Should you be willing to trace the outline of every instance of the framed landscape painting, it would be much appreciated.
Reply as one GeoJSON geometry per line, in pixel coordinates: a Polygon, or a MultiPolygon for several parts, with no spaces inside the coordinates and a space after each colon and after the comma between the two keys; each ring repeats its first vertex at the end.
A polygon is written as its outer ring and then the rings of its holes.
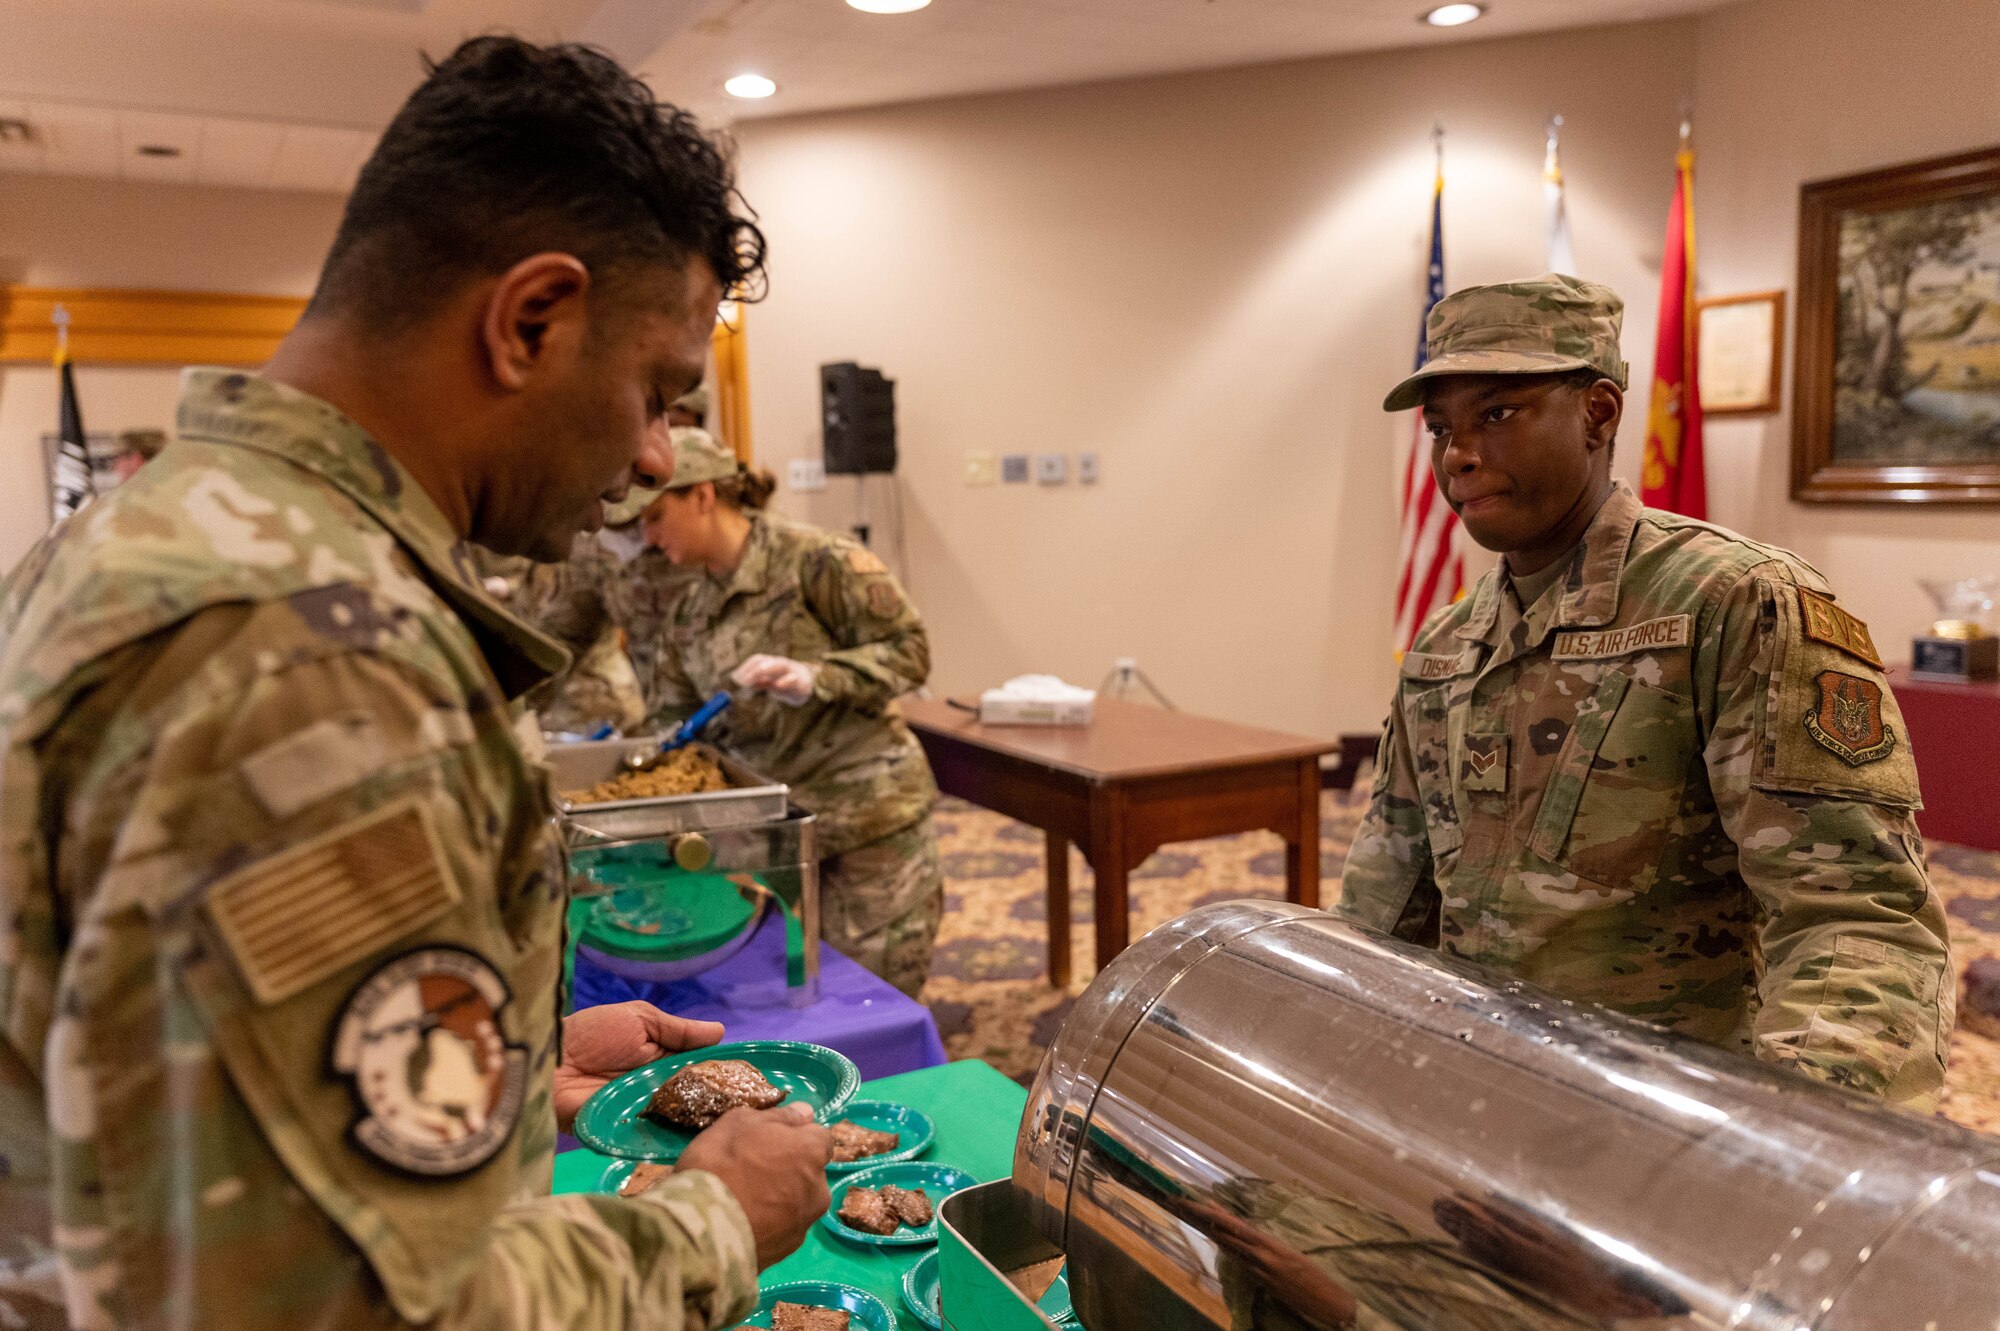
{"type": "Polygon", "coordinates": [[[1799,303],[1791,496],[1806,502],[2000,503],[2000,147],[1808,184],[1801,189],[1799,303]]]}

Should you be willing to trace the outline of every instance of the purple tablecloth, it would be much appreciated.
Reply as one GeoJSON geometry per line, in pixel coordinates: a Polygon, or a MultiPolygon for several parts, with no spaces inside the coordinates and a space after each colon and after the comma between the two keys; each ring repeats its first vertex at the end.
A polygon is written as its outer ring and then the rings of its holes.
{"type": "Polygon", "coordinates": [[[783,1002],[783,922],[773,913],[745,948],[722,964],[693,978],[661,983],[635,981],[605,972],[580,950],[574,965],[574,1007],[579,1008],[640,998],[683,1017],[723,1022],[730,1041],[766,1039],[805,1041],[833,1048],[853,1060],[864,1080],[941,1065],[947,1056],[929,1010],[826,945],[820,946],[820,1001],[805,1008],[791,1008],[783,1002]]]}

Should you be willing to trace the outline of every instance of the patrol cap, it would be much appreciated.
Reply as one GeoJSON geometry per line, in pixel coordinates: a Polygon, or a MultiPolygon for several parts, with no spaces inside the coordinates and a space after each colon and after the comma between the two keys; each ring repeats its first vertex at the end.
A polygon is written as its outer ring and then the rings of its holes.
{"type": "Polygon", "coordinates": [[[679,427],[671,430],[670,434],[674,457],[674,473],[666,489],[674,490],[683,489],[696,484],[724,479],[735,475],[740,468],[736,455],[706,431],[695,427],[679,427]]]}
{"type": "Polygon", "coordinates": [[[707,388],[698,386],[674,401],[672,407],[706,420],[710,404],[710,396],[707,388]]]}
{"type": "Polygon", "coordinates": [[[619,504],[606,506],[603,521],[605,527],[620,527],[638,519],[647,507],[664,491],[664,487],[648,487],[632,486],[627,491],[625,498],[619,504]]]}
{"type": "Polygon", "coordinates": [[[1553,272],[1535,279],[1461,289],[1442,300],[1429,313],[1426,325],[1426,360],[1420,369],[1397,385],[1384,401],[1384,410],[1394,412],[1422,405],[1424,380],[1450,374],[1547,374],[1592,367],[1624,389],[1628,370],[1619,352],[1623,302],[1609,287],[1553,272]]]}

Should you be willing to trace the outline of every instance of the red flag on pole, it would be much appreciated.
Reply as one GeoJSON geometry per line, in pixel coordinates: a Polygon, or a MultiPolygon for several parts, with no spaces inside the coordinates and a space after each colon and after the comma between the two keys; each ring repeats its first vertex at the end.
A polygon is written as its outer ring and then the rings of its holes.
{"type": "MultiPolygon", "coordinates": [[[[1400,568],[1396,600],[1395,647],[1399,656],[1410,648],[1419,628],[1431,612],[1452,602],[1463,593],[1463,560],[1454,543],[1459,521],[1437,489],[1430,465],[1430,441],[1418,411],[1412,446],[1406,457],[1401,489],[1400,568]]],[[[1426,325],[1429,312],[1445,295],[1441,221],[1443,130],[1434,131],[1437,161],[1434,185],[1426,299],[1418,330],[1415,363],[1420,369],[1426,358],[1426,325]]]]}
{"type": "Polygon", "coordinates": [[[1701,519],[1707,516],[1702,431],[1694,321],[1695,250],[1692,211],[1692,152],[1687,124],[1683,123],[1681,147],[1676,157],[1676,185],[1668,219],[1662,274],[1655,368],[1642,470],[1642,500],[1647,505],[1701,519]]]}

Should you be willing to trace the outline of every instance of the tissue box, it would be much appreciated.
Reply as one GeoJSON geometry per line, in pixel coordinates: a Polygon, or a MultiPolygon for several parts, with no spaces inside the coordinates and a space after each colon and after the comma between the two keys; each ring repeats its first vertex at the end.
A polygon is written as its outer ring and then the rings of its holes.
{"type": "Polygon", "coordinates": [[[988,690],[981,697],[979,719],[983,724],[996,725],[1085,726],[1091,723],[1094,711],[1094,696],[1061,700],[1039,699],[1006,694],[999,690],[988,690]]]}
{"type": "Polygon", "coordinates": [[[982,695],[979,716],[981,723],[997,725],[1085,726],[1091,723],[1094,707],[1095,692],[1068,684],[1051,675],[1032,674],[1015,677],[998,688],[986,690],[982,695]]]}

